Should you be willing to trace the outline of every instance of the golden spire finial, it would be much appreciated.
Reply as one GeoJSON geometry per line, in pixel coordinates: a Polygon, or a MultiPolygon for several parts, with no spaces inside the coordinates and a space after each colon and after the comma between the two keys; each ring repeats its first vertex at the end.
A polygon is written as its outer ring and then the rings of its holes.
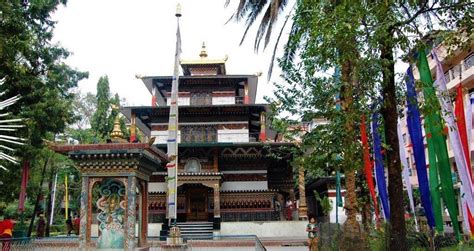
{"type": "MultiPolygon", "coordinates": [[[[120,116],[118,113],[114,121],[114,126],[112,131],[110,134],[111,139],[113,143],[123,143],[127,141],[123,138],[123,133],[120,127],[120,116]]],[[[119,108],[120,107],[114,104],[112,106],[112,110],[118,110],[119,108]]]]}
{"type": "Polygon", "coordinates": [[[201,58],[202,59],[206,58],[208,55],[206,50],[206,46],[204,41],[202,44],[202,48],[200,53],[199,55],[201,58]]]}

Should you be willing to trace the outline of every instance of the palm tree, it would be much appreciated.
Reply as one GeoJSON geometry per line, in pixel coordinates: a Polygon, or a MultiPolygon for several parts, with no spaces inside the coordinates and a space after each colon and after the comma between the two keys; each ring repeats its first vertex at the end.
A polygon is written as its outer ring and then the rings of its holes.
{"type": "MultiPolygon", "coordinates": [[[[245,29],[239,45],[242,45],[246,38],[249,30],[252,26],[256,24],[257,18],[264,12],[263,16],[258,25],[258,29],[255,36],[254,49],[257,52],[261,47],[262,38],[264,39],[263,50],[267,47],[270,41],[272,33],[279,18],[285,13],[285,9],[287,8],[288,0],[263,0],[259,1],[249,0],[241,0],[234,13],[228,21],[234,20],[236,22],[245,22],[245,29]]],[[[286,16],[283,24],[280,28],[273,50],[267,77],[270,81],[274,64],[276,52],[285,27],[290,19],[292,10],[296,7],[296,3],[286,16]]],[[[230,1],[231,0],[227,0],[225,6],[227,7],[230,1]]]]}

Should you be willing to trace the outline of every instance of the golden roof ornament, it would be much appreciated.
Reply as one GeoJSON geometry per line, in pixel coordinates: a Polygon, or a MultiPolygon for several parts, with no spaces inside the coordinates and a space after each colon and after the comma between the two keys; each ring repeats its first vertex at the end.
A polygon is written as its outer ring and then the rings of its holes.
{"type": "MultiPolygon", "coordinates": [[[[126,141],[123,137],[123,132],[121,131],[120,124],[120,118],[118,113],[117,115],[114,122],[114,126],[112,131],[110,135],[111,139],[113,143],[125,143],[126,141]]],[[[113,107],[112,105],[112,109],[118,109],[118,107],[114,105],[113,107]]]]}
{"type": "Polygon", "coordinates": [[[207,53],[205,42],[203,42],[202,45],[201,51],[199,55],[201,59],[207,58],[208,54],[207,53]]]}

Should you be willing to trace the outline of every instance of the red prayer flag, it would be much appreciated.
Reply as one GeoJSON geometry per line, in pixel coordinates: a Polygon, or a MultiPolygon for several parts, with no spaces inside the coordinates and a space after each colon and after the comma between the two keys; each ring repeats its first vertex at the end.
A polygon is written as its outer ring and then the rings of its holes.
{"type": "MultiPolygon", "coordinates": [[[[472,183],[472,177],[471,164],[469,148],[467,136],[464,108],[463,97],[462,86],[463,85],[459,84],[456,89],[457,93],[455,104],[455,111],[456,121],[458,128],[461,141],[463,150],[469,173],[470,178],[472,183]]],[[[472,234],[474,231],[474,219],[470,210],[467,206],[467,210],[470,228],[472,234]]]]}
{"type": "Polygon", "coordinates": [[[29,172],[29,160],[25,160],[23,164],[22,178],[21,185],[21,189],[19,197],[19,208],[18,206],[19,211],[24,212],[25,208],[24,206],[26,198],[26,192],[28,180],[29,172]]]}
{"type": "Polygon", "coordinates": [[[375,190],[372,173],[372,163],[370,160],[370,155],[367,135],[365,122],[365,118],[364,114],[361,118],[361,123],[360,127],[361,133],[361,138],[363,146],[363,151],[364,169],[367,182],[369,189],[374,205],[375,212],[377,221],[379,220],[379,209],[376,196],[375,194],[375,190]]]}

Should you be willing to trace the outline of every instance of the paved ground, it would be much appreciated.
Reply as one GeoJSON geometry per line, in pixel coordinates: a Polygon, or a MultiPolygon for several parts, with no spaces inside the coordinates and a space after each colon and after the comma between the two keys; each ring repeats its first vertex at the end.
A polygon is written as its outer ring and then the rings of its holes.
{"type": "MultiPolygon", "coordinates": [[[[208,251],[206,250],[212,251],[216,250],[231,251],[254,251],[257,250],[253,247],[244,248],[244,247],[235,248],[233,247],[200,247],[196,248],[197,247],[190,249],[193,251],[208,251]]],[[[299,246],[297,247],[266,247],[267,251],[304,251],[308,250],[308,248],[303,246],[299,246]]],[[[154,251],[154,249],[150,249],[152,250],[154,251]]],[[[158,250],[160,249],[155,249],[158,250]]]]}

